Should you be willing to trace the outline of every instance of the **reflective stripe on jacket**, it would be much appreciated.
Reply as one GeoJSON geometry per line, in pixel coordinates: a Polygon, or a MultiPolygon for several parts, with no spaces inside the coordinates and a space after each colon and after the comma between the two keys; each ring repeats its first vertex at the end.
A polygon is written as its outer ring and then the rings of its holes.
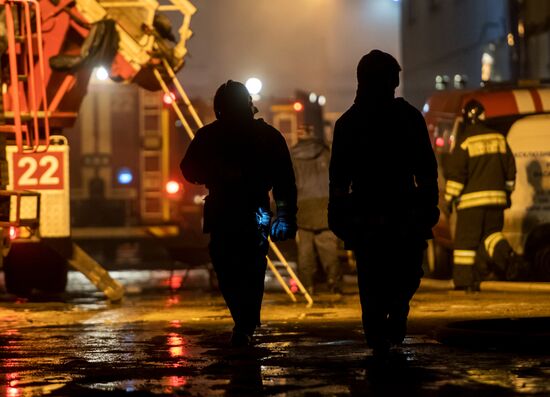
{"type": "Polygon", "coordinates": [[[516,170],[514,157],[503,135],[483,124],[467,125],[459,137],[445,168],[446,185],[445,190],[445,200],[449,202],[456,201],[458,209],[488,206],[507,207],[508,195],[514,190],[516,170]]]}

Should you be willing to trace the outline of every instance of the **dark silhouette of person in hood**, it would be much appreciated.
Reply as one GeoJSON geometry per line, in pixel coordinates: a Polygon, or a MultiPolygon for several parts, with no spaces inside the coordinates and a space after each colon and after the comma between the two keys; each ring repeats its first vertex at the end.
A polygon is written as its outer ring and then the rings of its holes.
{"type": "Polygon", "coordinates": [[[210,256],[218,278],[220,289],[233,318],[235,325],[231,342],[233,346],[245,346],[250,345],[255,328],[260,324],[260,312],[263,293],[269,235],[274,241],[294,238],[296,231],[296,192],[295,179],[289,152],[282,134],[260,119],[253,119],[256,111],[245,85],[230,80],[218,88],[214,100],[214,109],[217,120],[198,130],[180,165],[184,178],[192,183],[205,185],[209,191],[204,207],[204,232],[210,233],[210,256]],[[271,223],[269,191],[273,194],[277,209],[276,219],[271,223]]]}
{"type": "Polygon", "coordinates": [[[391,345],[402,343],[405,337],[409,303],[417,289],[423,274],[422,265],[423,252],[427,245],[425,240],[433,237],[431,229],[439,220],[437,173],[437,165],[424,120],[420,112],[401,98],[395,98],[394,93],[399,83],[400,66],[393,56],[378,50],[373,50],[361,59],[357,68],[358,87],[355,102],[335,124],[330,171],[329,224],[336,235],[344,240],[348,248],[353,249],[356,257],[363,325],[367,343],[373,349],[375,356],[387,354],[391,345]]]}

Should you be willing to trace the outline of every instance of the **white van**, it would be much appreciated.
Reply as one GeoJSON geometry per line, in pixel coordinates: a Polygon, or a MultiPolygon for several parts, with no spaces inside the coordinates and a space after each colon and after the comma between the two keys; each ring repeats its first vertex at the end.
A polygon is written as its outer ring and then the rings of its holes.
{"type": "MultiPolygon", "coordinates": [[[[515,157],[517,169],[516,188],[512,196],[512,207],[505,212],[505,223],[504,232],[515,251],[522,254],[532,265],[536,279],[540,281],[550,281],[550,88],[539,87],[501,86],[476,90],[458,90],[437,92],[427,100],[423,110],[432,142],[440,168],[440,199],[442,203],[445,183],[443,176],[446,162],[461,129],[461,108],[468,102],[475,99],[485,106],[486,118],[485,123],[506,135],[508,142],[515,157]]],[[[449,216],[442,211],[439,223],[434,229],[435,238],[429,245],[427,260],[429,275],[439,278],[451,278],[454,216],[449,216]]]]}

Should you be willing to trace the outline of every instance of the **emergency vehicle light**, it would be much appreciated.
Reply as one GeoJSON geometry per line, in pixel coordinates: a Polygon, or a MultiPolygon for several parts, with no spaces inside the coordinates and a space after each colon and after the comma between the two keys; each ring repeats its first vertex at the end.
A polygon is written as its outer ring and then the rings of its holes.
{"type": "Polygon", "coordinates": [[[130,169],[125,167],[118,169],[117,178],[119,184],[125,185],[131,183],[133,179],[133,175],[130,169]]]}
{"type": "Polygon", "coordinates": [[[443,137],[437,137],[435,141],[435,145],[438,147],[443,147],[445,145],[445,141],[443,137]]]}
{"type": "Polygon", "coordinates": [[[180,192],[181,190],[181,185],[179,182],[172,180],[170,181],[168,181],[165,186],[165,189],[168,194],[176,194],[180,192]]]}
{"type": "Polygon", "coordinates": [[[175,94],[171,92],[172,93],[165,93],[163,96],[163,102],[167,105],[171,105],[176,99],[176,98],[175,94]]]}

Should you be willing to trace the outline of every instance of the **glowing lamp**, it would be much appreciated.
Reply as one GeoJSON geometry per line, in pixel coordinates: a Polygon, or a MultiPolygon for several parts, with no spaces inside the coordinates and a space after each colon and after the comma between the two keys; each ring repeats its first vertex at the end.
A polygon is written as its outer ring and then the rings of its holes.
{"type": "Polygon", "coordinates": [[[253,78],[249,78],[246,82],[245,85],[247,89],[251,95],[257,95],[259,94],[263,86],[262,81],[255,77],[251,77],[253,78]]]}
{"type": "Polygon", "coordinates": [[[313,92],[312,91],[309,95],[309,101],[312,103],[316,103],[318,98],[317,94],[313,92]]]}
{"type": "Polygon", "coordinates": [[[9,229],[9,236],[10,240],[14,240],[17,236],[17,231],[15,227],[11,226],[9,229]]]}
{"type": "Polygon", "coordinates": [[[435,145],[438,147],[443,147],[445,145],[445,141],[443,137],[437,137],[435,141],[435,145]]]}
{"type": "Polygon", "coordinates": [[[95,76],[98,80],[103,81],[107,80],[109,76],[109,74],[106,68],[102,66],[96,69],[95,76]]]}
{"type": "Polygon", "coordinates": [[[165,189],[168,194],[176,194],[180,192],[181,190],[181,184],[176,181],[170,180],[172,181],[168,181],[165,186],[165,189]]]}
{"type": "Polygon", "coordinates": [[[170,92],[171,93],[165,93],[163,96],[163,102],[167,105],[171,105],[176,99],[176,97],[174,93],[170,92]]]}
{"type": "Polygon", "coordinates": [[[125,167],[119,169],[117,175],[117,179],[118,183],[122,185],[126,185],[131,183],[133,179],[133,175],[130,169],[125,167]]]}
{"type": "Polygon", "coordinates": [[[297,112],[298,112],[302,111],[304,107],[302,103],[300,102],[295,102],[293,105],[293,109],[297,112]]]}

